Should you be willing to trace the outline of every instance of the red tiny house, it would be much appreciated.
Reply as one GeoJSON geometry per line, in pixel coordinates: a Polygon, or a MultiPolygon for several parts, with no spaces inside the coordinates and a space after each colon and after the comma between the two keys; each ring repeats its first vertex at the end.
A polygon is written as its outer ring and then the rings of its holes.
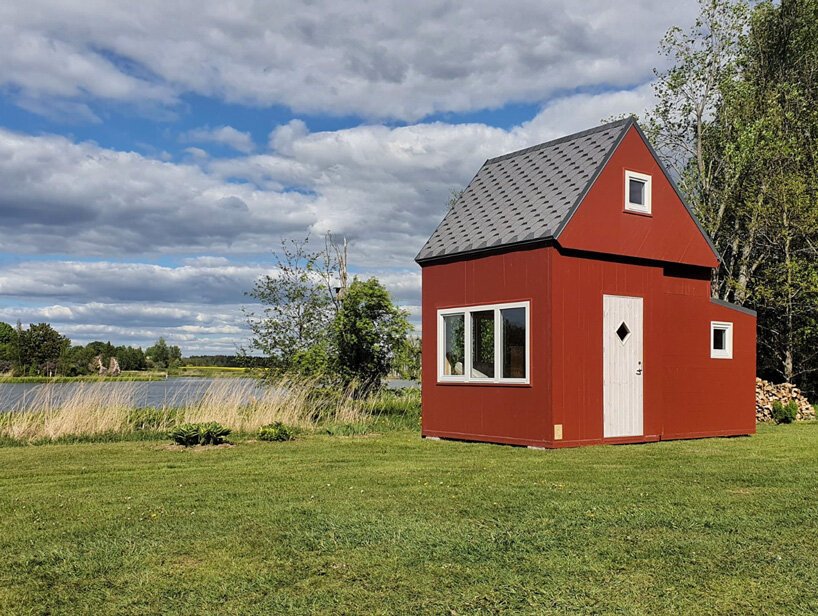
{"type": "Polygon", "coordinates": [[[754,433],[755,319],[753,312],[710,299],[710,271],[718,265],[718,256],[636,124],[628,119],[487,161],[418,255],[423,273],[423,436],[546,447],[747,434],[754,433]]]}

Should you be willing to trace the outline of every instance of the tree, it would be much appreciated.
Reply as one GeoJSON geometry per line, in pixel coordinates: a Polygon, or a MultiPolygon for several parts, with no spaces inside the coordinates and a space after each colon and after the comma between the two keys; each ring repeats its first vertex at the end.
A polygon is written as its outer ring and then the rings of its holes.
{"type": "Polygon", "coordinates": [[[263,353],[270,358],[274,368],[281,372],[321,370],[328,362],[329,327],[339,308],[339,296],[343,296],[346,283],[346,243],[341,251],[328,235],[324,251],[310,251],[308,237],[303,240],[282,240],[280,252],[274,254],[276,269],[275,274],[262,276],[248,294],[261,305],[261,313],[245,309],[245,313],[252,336],[251,347],[263,353]]]}
{"type": "Polygon", "coordinates": [[[706,150],[706,143],[718,126],[712,122],[723,99],[723,89],[737,74],[737,60],[748,22],[747,3],[733,0],[700,0],[700,13],[693,26],[687,32],[675,26],[666,33],[660,45],[660,52],[672,62],[671,67],[665,71],[655,71],[657,79],[654,87],[657,104],[647,117],[647,132],[663,160],[678,179],[682,190],[707,231],[718,245],[723,231],[726,203],[714,196],[714,178],[725,176],[727,162],[720,153],[706,150]]]}
{"type": "Polygon", "coordinates": [[[0,373],[9,372],[14,366],[17,360],[18,355],[17,344],[17,335],[14,327],[6,323],[0,321],[0,373]]]}
{"type": "Polygon", "coordinates": [[[349,285],[347,273],[348,247],[346,240],[338,242],[327,233],[323,249],[316,251],[309,250],[309,238],[302,240],[282,240],[281,252],[275,254],[276,273],[259,278],[249,295],[260,303],[261,313],[244,310],[252,333],[252,347],[270,357],[273,370],[321,376],[331,383],[339,379],[344,386],[356,382],[360,394],[380,385],[381,379],[393,369],[396,355],[403,350],[409,329],[405,312],[395,307],[383,286],[374,277],[366,281],[355,280],[349,285]]]}
{"type": "Polygon", "coordinates": [[[703,0],[701,15],[692,32],[669,31],[662,48],[674,62],[672,69],[658,74],[657,107],[650,116],[650,131],[665,161],[677,171],[682,189],[717,246],[723,262],[713,281],[714,295],[758,309],[759,341],[759,369],[763,376],[799,382],[806,390],[818,393],[818,179],[818,0],[785,0],[778,4],[763,1],[749,10],[746,3],[727,0],[703,0]]]}
{"type": "Polygon", "coordinates": [[[168,368],[177,368],[181,365],[182,359],[182,355],[180,347],[176,345],[170,345],[168,348],[168,368]]]}
{"type": "Polygon", "coordinates": [[[452,188],[450,191],[449,198],[447,202],[447,208],[449,209],[453,208],[456,203],[460,200],[465,192],[465,189],[456,189],[452,188]]]}
{"type": "Polygon", "coordinates": [[[181,363],[181,349],[175,345],[168,345],[164,337],[160,337],[156,343],[145,351],[146,358],[150,366],[159,369],[165,369],[178,367],[181,363]]]}
{"type": "Polygon", "coordinates": [[[357,382],[364,393],[380,386],[382,379],[390,373],[399,349],[405,344],[410,328],[406,312],[393,304],[388,292],[376,278],[361,281],[355,278],[348,288],[332,326],[334,341],[336,372],[346,384],[357,382]]]}
{"type": "Polygon", "coordinates": [[[746,120],[754,126],[757,136],[753,154],[758,163],[757,173],[747,182],[758,190],[757,207],[761,224],[757,234],[758,250],[751,258],[758,265],[754,280],[748,281],[746,294],[759,311],[761,366],[791,382],[799,381],[810,392],[818,391],[818,223],[818,0],[786,0],[777,5],[767,2],[759,4],[754,11],[748,43],[742,55],[743,78],[739,101],[748,112],[746,120]]]}
{"type": "Polygon", "coordinates": [[[412,335],[408,335],[403,344],[397,349],[394,364],[394,371],[401,379],[417,380],[421,378],[422,356],[422,343],[421,338],[412,335]]]}
{"type": "Polygon", "coordinates": [[[58,362],[70,346],[70,340],[58,332],[50,325],[46,323],[40,323],[18,332],[19,346],[23,366],[29,366],[29,371],[38,374],[53,376],[57,371],[58,362]]]}
{"type": "Polygon", "coordinates": [[[141,347],[137,347],[121,345],[116,347],[116,356],[122,370],[134,371],[147,370],[147,360],[141,347]]]}

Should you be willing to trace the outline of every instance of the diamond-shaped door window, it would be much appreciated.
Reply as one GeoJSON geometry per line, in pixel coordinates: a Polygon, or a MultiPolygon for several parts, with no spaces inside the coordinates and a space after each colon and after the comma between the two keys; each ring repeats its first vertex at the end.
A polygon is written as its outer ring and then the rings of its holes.
{"type": "Polygon", "coordinates": [[[630,330],[624,321],[623,321],[616,330],[616,334],[619,338],[622,343],[624,343],[630,334],[630,330]]]}

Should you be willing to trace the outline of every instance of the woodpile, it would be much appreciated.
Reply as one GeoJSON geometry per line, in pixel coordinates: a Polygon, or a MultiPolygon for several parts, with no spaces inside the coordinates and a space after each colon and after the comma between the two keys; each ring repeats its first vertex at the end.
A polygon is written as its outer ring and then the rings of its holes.
{"type": "Polygon", "coordinates": [[[779,401],[785,405],[794,400],[799,408],[795,419],[799,421],[815,419],[816,415],[815,410],[807,399],[795,385],[788,383],[774,384],[757,377],[756,382],[756,416],[757,422],[772,422],[772,406],[775,401],[779,401]]]}

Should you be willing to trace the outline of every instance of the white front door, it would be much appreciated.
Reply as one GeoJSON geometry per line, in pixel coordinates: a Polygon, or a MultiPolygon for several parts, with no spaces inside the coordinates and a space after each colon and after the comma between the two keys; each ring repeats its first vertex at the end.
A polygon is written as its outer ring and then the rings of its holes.
{"type": "Polygon", "coordinates": [[[637,436],[643,434],[643,299],[639,297],[628,297],[603,295],[603,394],[604,438],[614,437],[637,436]]]}

